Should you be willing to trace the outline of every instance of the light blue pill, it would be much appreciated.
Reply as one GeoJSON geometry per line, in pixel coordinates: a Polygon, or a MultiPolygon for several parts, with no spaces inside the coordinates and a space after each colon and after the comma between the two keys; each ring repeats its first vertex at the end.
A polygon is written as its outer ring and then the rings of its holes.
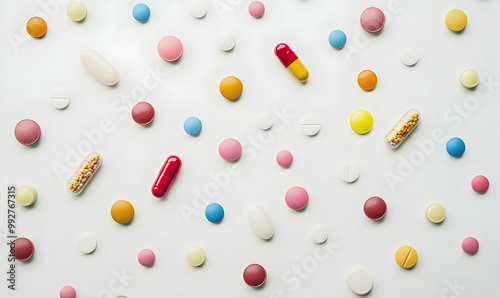
{"type": "Polygon", "coordinates": [[[216,203],[212,203],[206,207],[205,213],[207,220],[213,223],[217,223],[221,221],[223,219],[224,215],[224,210],[222,206],[220,204],[216,203]]]}
{"type": "Polygon", "coordinates": [[[454,137],[449,140],[446,145],[446,149],[449,154],[454,157],[458,157],[462,156],[465,151],[466,147],[464,141],[458,137],[454,137]]]}
{"type": "Polygon", "coordinates": [[[344,32],[340,30],[335,30],[331,32],[329,36],[329,42],[331,46],[337,49],[343,48],[346,43],[346,36],[344,32]]]}
{"type": "Polygon", "coordinates": [[[140,3],[136,5],[135,5],[132,12],[133,16],[137,21],[141,22],[145,22],[149,19],[150,15],[150,11],[149,7],[146,4],[140,3]]]}
{"type": "Polygon", "coordinates": [[[184,129],[187,134],[194,136],[199,135],[202,129],[202,124],[200,120],[198,118],[194,117],[189,117],[191,118],[186,119],[184,123],[184,129]]]}

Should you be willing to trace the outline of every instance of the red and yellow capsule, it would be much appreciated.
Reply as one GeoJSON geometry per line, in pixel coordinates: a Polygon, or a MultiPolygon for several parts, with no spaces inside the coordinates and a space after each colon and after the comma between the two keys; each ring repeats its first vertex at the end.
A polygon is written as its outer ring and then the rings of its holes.
{"type": "Polygon", "coordinates": [[[309,72],[298,58],[298,56],[292,51],[288,45],[284,43],[279,43],[275,48],[275,54],[281,62],[285,68],[286,68],[293,74],[295,78],[301,82],[308,80],[309,72]]]}

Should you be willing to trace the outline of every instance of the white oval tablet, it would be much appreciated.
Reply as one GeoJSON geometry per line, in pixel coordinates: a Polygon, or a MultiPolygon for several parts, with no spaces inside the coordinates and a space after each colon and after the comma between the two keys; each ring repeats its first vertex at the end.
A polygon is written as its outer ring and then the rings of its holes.
{"type": "Polygon", "coordinates": [[[267,130],[271,128],[274,122],[274,116],[266,112],[262,112],[264,113],[259,114],[257,118],[257,125],[260,129],[265,130],[267,130]]]}
{"type": "Polygon", "coordinates": [[[346,182],[350,183],[356,181],[359,177],[360,173],[360,169],[358,164],[350,161],[344,161],[339,165],[338,170],[338,175],[340,179],[346,182]]]}
{"type": "Polygon", "coordinates": [[[70,101],[70,97],[68,93],[64,88],[60,87],[53,89],[50,93],[48,98],[50,103],[53,108],[59,109],[63,109],[67,107],[69,105],[70,101]]]}
{"type": "Polygon", "coordinates": [[[269,239],[273,236],[274,232],[274,227],[271,218],[267,212],[264,208],[257,204],[254,204],[247,208],[247,215],[249,223],[253,231],[261,238],[265,240],[269,239]]]}
{"type": "Polygon", "coordinates": [[[98,53],[93,50],[87,49],[82,52],[81,57],[81,61],[84,66],[90,74],[100,82],[105,85],[111,86],[116,84],[119,80],[119,74],[117,70],[106,60],[98,53]]]}
{"type": "Polygon", "coordinates": [[[408,47],[404,49],[403,49],[400,54],[400,59],[402,63],[408,66],[411,66],[417,63],[419,59],[419,54],[417,50],[414,48],[408,47]]]}
{"type": "Polygon", "coordinates": [[[221,33],[217,38],[217,45],[221,51],[229,51],[233,49],[235,45],[236,40],[233,34],[229,32],[223,32],[225,33],[221,33]]]}
{"type": "Polygon", "coordinates": [[[371,291],[373,284],[373,283],[372,279],[368,273],[363,270],[356,270],[351,273],[348,278],[348,282],[349,286],[353,292],[359,295],[365,295],[371,291]]]}
{"type": "Polygon", "coordinates": [[[328,232],[325,227],[321,225],[316,225],[318,226],[314,226],[310,231],[310,236],[313,241],[318,244],[324,243],[327,240],[328,236],[328,232]]]}
{"type": "Polygon", "coordinates": [[[319,119],[316,116],[312,115],[306,115],[302,117],[300,125],[303,133],[308,136],[313,136],[317,134],[320,130],[321,127],[319,119]]]}
{"type": "Polygon", "coordinates": [[[207,6],[206,2],[196,0],[191,3],[190,10],[191,15],[196,18],[202,18],[206,15],[207,11],[207,6]]]}
{"type": "Polygon", "coordinates": [[[80,252],[86,254],[92,253],[95,249],[97,244],[97,242],[96,238],[92,235],[87,233],[82,233],[84,234],[79,235],[77,239],[77,247],[80,252]]]}

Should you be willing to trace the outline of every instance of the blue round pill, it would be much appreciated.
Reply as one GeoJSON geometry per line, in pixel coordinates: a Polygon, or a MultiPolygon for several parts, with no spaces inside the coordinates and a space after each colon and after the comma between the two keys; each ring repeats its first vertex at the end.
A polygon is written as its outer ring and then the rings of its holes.
{"type": "Polygon", "coordinates": [[[216,203],[211,203],[213,204],[208,205],[205,211],[205,213],[207,220],[213,223],[217,223],[219,222],[223,219],[224,215],[224,210],[223,208],[220,204],[216,203]]]}
{"type": "Polygon", "coordinates": [[[458,137],[454,137],[449,140],[446,145],[446,149],[449,154],[454,157],[458,157],[462,156],[465,151],[466,147],[464,141],[458,137]]]}
{"type": "Polygon", "coordinates": [[[346,36],[344,32],[340,30],[335,30],[331,32],[329,36],[329,42],[331,46],[337,49],[343,48],[346,43],[346,36]]]}
{"type": "Polygon", "coordinates": [[[202,124],[200,120],[198,118],[194,117],[189,117],[191,118],[186,119],[184,123],[184,129],[187,134],[194,136],[199,135],[202,129],[202,124]]]}
{"type": "Polygon", "coordinates": [[[136,5],[135,5],[132,12],[133,16],[137,21],[141,22],[145,22],[149,19],[150,15],[150,11],[149,7],[146,4],[140,3],[136,5]]]}

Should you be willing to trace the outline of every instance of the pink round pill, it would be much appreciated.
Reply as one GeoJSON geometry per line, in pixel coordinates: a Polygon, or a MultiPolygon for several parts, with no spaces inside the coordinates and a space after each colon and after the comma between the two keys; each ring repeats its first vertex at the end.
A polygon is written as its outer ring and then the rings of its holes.
{"type": "Polygon", "coordinates": [[[276,160],[279,165],[283,167],[290,167],[293,161],[293,156],[290,152],[286,150],[283,150],[279,152],[276,157],[276,160]]]}
{"type": "Polygon", "coordinates": [[[30,119],[24,119],[19,122],[16,126],[14,132],[16,138],[21,144],[29,146],[35,144],[39,139],[41,135],[41,130],[39,125],[34,121],[30,119]]]}
{"type": "Polygon", "coordinates": [[[485,176],[479,175],[475,177],[474,177],[471,183],[473,190],[479,193],[484,193],[488,190],[489,186],[489,181],[485,176]]]}
{"type": "Polygon", "coordinates": [[[363,11],[361,15],[360,20],[361,25],[364,30],[370,33],[375,33],[379,31],[384,27],[385,21],[385,16],[383,12],[378,8],[374,7],[369,7],[363,11]]]}
{"type": "Polygon", "coordinates": [[[71,286],[64,286],[60,291],[59,296],[60,294],[60,298],[75,298],[76,296],[76,290],[71,286]]]}
{"type": "Polygon", "coordinates": [[[476,254],[479,248],[479,244],[478,240],[473,237],[468,237],[464,239],[462,243],[462,248],[466,253],[471,255],[476,254]]]}
{"type": "Polygon", "coordinates": [[[265,11],[265,7],[263,3],[259,1],[254,1],[252,2],[251,2],[248,8],[250,15],[256,18],[261,18],[263,15],[265,11]]]}
{"type": "Polygon", "coordinates": [[[286,204],[292,209],[295,210],[300,210],[304,209],[307,205],[309,201],[309,197],[307,192],[304,188],[297,186],[291,188],[286,192],[285,197],[286,204]]]}
{"type": "Polygon", "coordinates": [[[155,111],[152,105],[146,102],[139,102],[133,107],[132,112],[132,117],[135,122],[141,125],[146,125],[150,123],[154,120],[155,115],[155,111]]]}
{"type": "Polygon", "coordinates": [[[149,249],[144,249],[140,251],[138,256],[138,260],[140,264],[146,267],[151,267],[154,263],[155,259],[155,255],[153,251],[149,249]]]}
{"type": "Polygon", "coordinates": [[[266,271],[261,265],[257,264],[252,264],[248,266],[247,266],[243,273],[243,278],[246,284],[250,286],[251,287],[258,287],[262,286],[265,282],[267,278],[267,274],[266,271]]]}
{"type": "Polygon", "coordinates": [[[373,220],[378,220],[382,219],[385,215],[387,211],[387,206],[385,202],[382,198],[378,197],[371,197],[365,202],[364,207],[364,211],[367,217],[373,220]]]}
{"type": "Polygon", "coordinates": [[[234,161],[240,158],[240,157],[242,153],[242,147],[240,143],[240,142],[235,139],[231,138],[228,138],[221,142],[219,146],[219,153],[222,158],[227,161],[234,161]]]}
{"type": "Polygon", "coordinates": [[[159,54],[162,59],[169,62],[173,62],[177,60],[182,56],[183,50],[183,45],[182,43],[177,37],[173,36],[165,36],[165,37],[161,39],[158,45],[157,49],[159,54]]]}

